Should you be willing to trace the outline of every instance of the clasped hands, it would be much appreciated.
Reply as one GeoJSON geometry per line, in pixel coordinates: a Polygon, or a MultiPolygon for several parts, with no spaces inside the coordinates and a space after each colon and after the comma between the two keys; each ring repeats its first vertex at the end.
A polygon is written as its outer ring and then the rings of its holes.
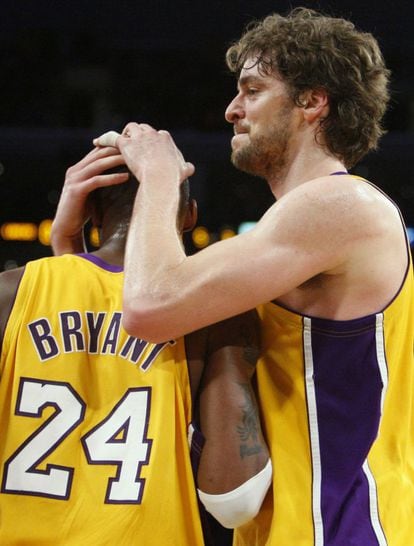
{"type": "Polygon", "coordinates": [[[169,132],[164,130],[158,131],[149,125],[131,122],[127,124],[121,134],[115,131],[109,131],[92,141],[96,147],[115,147],[120,151],[129,169],[141,183],[147,178],[148,173],[168,173],[176,176],[179,184],[194,173],[195,168],[191,163],[186,162],[181,152],[177,147],[169,132]]]}

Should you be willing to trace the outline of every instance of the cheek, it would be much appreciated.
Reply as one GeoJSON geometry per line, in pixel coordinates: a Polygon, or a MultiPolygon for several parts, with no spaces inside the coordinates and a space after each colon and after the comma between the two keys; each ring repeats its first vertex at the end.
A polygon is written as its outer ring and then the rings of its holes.
{"type": "Polygon", "coordinates": [[[265,132],[267,127],[272,123],[274,119],[275,113],[274,109],[269,107],[265,108],[261,107],[257,107],[255,108],[251,108],[250,111],[246,112],[246,119],[248,122],[249,126],[252,131],[265,132]]]}
{"type": "Polygon", "coordinates": [[[256,137],[262,137],[267,135],[271,133],[272,121],[269,117],[266,119],[256,119],[250,123],[249,130],[249,136],[253,139],[256,137]]]}

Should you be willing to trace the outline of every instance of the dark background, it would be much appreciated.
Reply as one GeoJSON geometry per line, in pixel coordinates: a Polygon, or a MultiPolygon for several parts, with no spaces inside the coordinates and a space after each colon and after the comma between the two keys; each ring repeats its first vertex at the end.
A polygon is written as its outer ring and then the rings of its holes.
{"type": "MultiPolygon", "coordinates": [[[[192,190],[199,202],[200,224],[206,226],[214,239],[227,226],[237,231],[240,222],[256,220],[273,200],[265,183],[236,171],[229,162],[231,128],[224,120],[224,109],[235,93],[235,79],[227,73],[223,57],[228,45],[239,37],[247,22],[275,11],[284,12],[299,5],[321,9],[328,14],[350,18],[359,28],[373,33],[379,41],[392,75],[392,102],[385,122],[388,132],[381,142],[379,151],[368,156],[352,171],[371,179],[397,201],[409,226],[414,226],[414,17],[411,2],[335,1],[301,2],[237,0],[231,1],[99,1],[21,1],[1,0],[0,23],[0,225],[13,221],[38,223],[53,216],[66,168],[78,160],[90,149],[92,138],[109,129],[119,130],[130,120],[145,121],[159,128],[169,128],[188,160],[196,164],[198,170],[192,180],[192,190]]],[[[29,259],[51,253],[50,247],[34,242],[9,242],[0,238],[0,270],[22,264],[29,259]]]]}

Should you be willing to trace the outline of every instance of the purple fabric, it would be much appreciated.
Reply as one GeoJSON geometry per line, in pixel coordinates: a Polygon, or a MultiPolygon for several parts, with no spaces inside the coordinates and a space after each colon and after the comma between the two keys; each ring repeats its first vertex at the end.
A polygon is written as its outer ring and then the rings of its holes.
{"type": "Polygon", "coordinates": [[[371,316],[347,322],[312,319],[312,345],[315,393],[318,421],[321,464],[321,507],[324,529],[324,546],[379,546],[370,518],[368,481],[362,468],[372,444],[377,436],[380,418],[381,395],[383,386],[377,359],[376,338],[376,316],[371,316]]]}
{"type": "Polygon", "coordinates": [[[88,260],[103,269],[112,272],[116,273],[121,272],[123,271],[123,267],[109,264],[97,256],[93,254],[89,253],[82,253],[77,255],[88,260]]]}

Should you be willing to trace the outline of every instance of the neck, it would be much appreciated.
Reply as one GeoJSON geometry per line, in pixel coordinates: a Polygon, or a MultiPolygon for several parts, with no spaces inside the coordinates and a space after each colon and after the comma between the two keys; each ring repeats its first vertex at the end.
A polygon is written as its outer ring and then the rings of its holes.
{"type": "Polygon", "coordinates": [[[327,176],[335,172],[346,171],[344,164],[339,159],[329,155],[319,148],[306,152],[302,152],[295,155],[290,162],[288,162],[283,172],[276,175],[274,177],[270,176],[267,181],[276,199],[280,199],[283,195],[303,183],[316,178],[327,176]]]}
{"type": "Polygon", "coordinates": [[[124,262],[125,242],[125,238],[121,238],[114,237],[105,240],[102,244],[100,248],[92,253],[111,265],[123,266],[124,262]]]}

